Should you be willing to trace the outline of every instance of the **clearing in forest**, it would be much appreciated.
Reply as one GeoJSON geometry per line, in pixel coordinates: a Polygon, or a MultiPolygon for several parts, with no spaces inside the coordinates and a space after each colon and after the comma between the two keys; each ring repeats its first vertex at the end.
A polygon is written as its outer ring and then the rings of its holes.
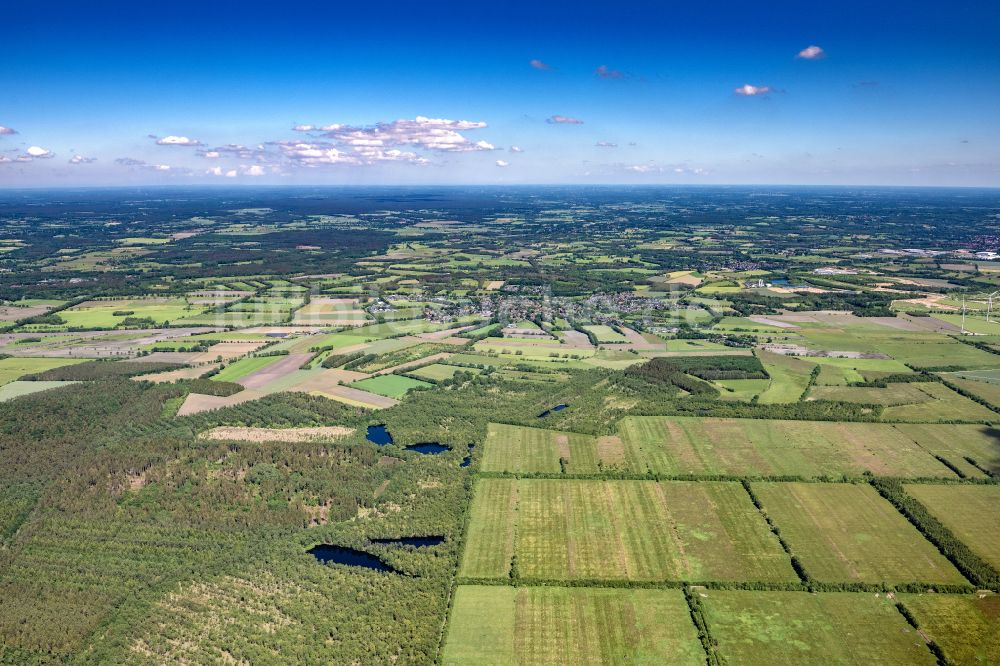
{"type": "Polygon", "coordinates": [[[199,434],[199,438],[213,440],[233,440],[257,442],[307,442],[328,441],[341,438],[353,433],[355,429],[341,426],[331,426],[288,428],[263,428],[249,427],[219,426],[199,434]]]}

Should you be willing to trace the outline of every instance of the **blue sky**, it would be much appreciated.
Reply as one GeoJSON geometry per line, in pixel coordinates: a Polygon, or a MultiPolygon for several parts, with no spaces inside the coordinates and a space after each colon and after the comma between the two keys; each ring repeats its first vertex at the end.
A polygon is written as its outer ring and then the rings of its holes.
{"type": "Polygon", "coordinates": [[[1000,186],[1000,2],[651,2],[355,3],[149,2],[15,2],[5,3],[5,57],[0,76],[0,186],[168,184],[607,183],[782,183],[1000,186]]]}

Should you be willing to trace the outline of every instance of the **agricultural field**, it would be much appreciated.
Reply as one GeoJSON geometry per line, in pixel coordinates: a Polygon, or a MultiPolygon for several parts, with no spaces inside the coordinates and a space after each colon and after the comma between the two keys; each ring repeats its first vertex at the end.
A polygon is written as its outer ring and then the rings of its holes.
{"type": "Polygon", "coordinates": [[[392,398],[401,398],[414,389],[432,388],[433,384],[419,380],[399,375],[388,374],[357,381],[350,384],[355,388],[392,398]]]}
{"type": "Polygon", "coordinates": [[[717,654],[729,664],[820,663],[881,664],[887,666],[899,664],[936,664],[936,660],[924,641],[897,610],[893,601],[885,595],[826,592],[821,593],[705,590],[699,593],[713,639],[718,642],[717,654]]]}
{"type": "Polygon", "coordinates": [[[842,475],[859,476],[865,472],[889,476],[954,478],[955,474],[933,457],[934,453],[923,448],[922,442],[938,431],[946,439],[956,426],[928,426],[912,436],[894,426],[870,423],[681,417],[627,417],[618,424],[618,432],[624,447],[626,468],[635,473],[712,475],[825,477],[842,475]]]}
{"type": "Polygon", "coordinates": [[[467,368],[439,363],[434,363],[409,371],[407,374],[415,378],[428,381],[437,382],[448,380],[453,378],[456,373],[462,372],[474,374],[480,374],[482,371],[476,368],[467,368]]]}
{"type": "Polygon", "coordinates": [[[456,589],[452,620],[443,646],[442,663],[449,665],[532,664],[561,663],[586,664],[704,664],[705,656],[683,596],[680,590],[486,586],[462,585],[456,589]]]}
{"type": "Polygon", "coordinates": [[[0,359],[0,386],[10,383],[26,375],[44,372],[52,369],[84,362],[87,359],[9,357],[0,359]]]}
{"type": "Polygon", "coordinates": [[[921,633],[940,647],[949,664],[993,664],[1000,658],[1000,595],[993,593],[978,593],[973,595],[927,594],[899,594],[898,599],[912,615],[918,624],[921,633]]]}
{"type": "Polygon", "coordinates": [[[1000,282],[999,263],[972,258],[1000,237],[1000,205],[989,191],[769,188],[770,195],[739,188],[553,188],[310,190],[163,191],[94,197],[24,190],[0,204],[0,663],[711,664],[933,663],[998,663],[1000,416],[1000,338],[981,307],[1000,282]],[[955,324],[963,298],[978,310],[966,336],[955,324]]]}
{"type": "Polygon", "coordinates": [[[912,484],[904,486],[906,493],[928,508],[929,512],[975,553],[995,567],[1000,567],[1000,486],[985,485],[952,486],[948,485],[912,484]]]}
{"type": "MultiPolygon", "coordinates": [[[[792,581],[797,579],[784,552],[740,483],[712,482],[597,481],[482,479],[477,486],[472,510],[473,518],[490,511],[486,497],[496,515],[489,518],[490,528],[475,535],[467,544],[460,576],[484,575],[477,563],[494,556],[499,544],[512,542],[517,577],[528,580],[621,580],[644,581],[711,580],[792,581]]],[[[498,578],[509,575],[511,562],[494,559],[490,573],[498,578]]]]}
{"type": "Polygon", "coordinates": [[[911,582],[959,584],[965,582],[962,576],[894,507],[867,484],[779,483],[753,483],[752,487],[767,513],[780,530],[782,536],[812,578],[821,582],[907,583],[911,582]]]}
{"type": "Polygon", "coordinates": [[[580,474],[595,473],[599,471],[599,464],[607,460],[601,458],[596,437],[573,433],[500,424],[489,424],[481,467],[484,472],[536,472],[558,474],[563,472],[580,474]]]}

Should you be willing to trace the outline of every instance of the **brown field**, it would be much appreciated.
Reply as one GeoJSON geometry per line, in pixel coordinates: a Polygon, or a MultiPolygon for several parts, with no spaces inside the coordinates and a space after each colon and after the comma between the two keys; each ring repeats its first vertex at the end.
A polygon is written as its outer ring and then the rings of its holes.
{"type": "Polygon", "coordinates": [[[184,416],[235,405],[264,397],[265,393],[255,390],[245,390],[230,396],[222,397],[190,393],[177,412],[177,416],[184,416]]]}

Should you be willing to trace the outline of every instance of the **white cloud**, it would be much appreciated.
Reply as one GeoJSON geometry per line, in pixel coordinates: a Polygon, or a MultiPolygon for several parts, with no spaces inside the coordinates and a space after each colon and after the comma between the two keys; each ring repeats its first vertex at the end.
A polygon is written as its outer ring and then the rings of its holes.
{"type": "Polygon", "coordinates": [[[529,63],[531,67],[532,67],[538,70],[547,71],[552,69],[550,65],[546,63],[539,59],[532,59],[529,63]]]}
{"type": "Polygon", "coordinates": [[[510,166],[510,163],[504,160],[497,160],[496,162],[496,166],[499,167],[504,168],[510,166]]]}
{"type": "Polygon", "coordinates": [[[308,124],[299,124],[292,127],[293,131],[302,132],[309,132],[313,131],[317,129],[314,125],[308,124]]]}
{"type": "Polygon", "coordinates": [[[252,165],[244,170],[244,175],[256,177],[265,175],[265,170],[259,165],[252,165]]]}
{"type": "Polygon", "coordinates": [[[798,52],[795,58],[811,60],[822,59],[825,55],[825,51],[820,47],[815,45],[811,45],[798,52]]]}
{"type": "Polygon", "coordinates": [[[628,165],[624,167],[626,171],[645,174],[646,173],[653,173],[662,172],[662,168],[654,165],[643,164],[641,165],[628,165]]]}
{"type": "Polygon", "coordinates": [[[584,121],[573,117],[561,115],[554,115],[545,120],[548,124],[563,124],[580,125],[584,124],[584,121]]]}
{"type": "Polygon", "coordinates": [[[0,126],[0,135],[10,135],[17,134],[17,131],[11,128],[3,126],[0,126]]]}
{"type": "Polygon", "coordinates": [[[90,157],[86,157],[81,155],[73,155],[68,161],[68,163],[73,165],[88,164],[96,162],[97,158],[90,157]]]}
{"type": "Polygon", "coordinates": [[[325,136],[345,148],[383,148],[401,146],[412,146],[432,151],[447,152],[469,152],[495,149],[495,145],[482,140],[474,142],[460,132],[487,127],[487,123],[479,121],[440,119],[418,116],[412,120],[404,119],[388,122],[382,122],[370,127],[356,127],[344,125],[331,125],[325,136]]]}
{"type": "Polygon", "coordinates": [[[156,139],[156,145],[175,146],[198,146],[202,145],[199,140],[190,138],[185,136],[180,136],[171,135],[156,139]]]}
{"type": "Polygon", "coordinates": [[[46,159],[54,157],[56,155],[51,151],[38,146],[31,146],[26,151],[26,156],[32,159],[46,159]]]}
{"type": "Polygon", "coordinates": [[[595,145],[596,147],[605,148],[617,148],[619,144],[615,143],[606,141],[598,141],[595,145]]]}
{"type": "Polygon", "coordinates": [[[770,86],[756,86],[749,84],[745,84],[739,87],[734,90],[734,94],[742,96],[756,96],[767,95],[774,91],[770,86]]]}
{"type": "Polygon", "coordinates": [[[512,153],[521,153],[525,151],[520,147],[516,145],[512,145],[508,150],[512,153]]]}

